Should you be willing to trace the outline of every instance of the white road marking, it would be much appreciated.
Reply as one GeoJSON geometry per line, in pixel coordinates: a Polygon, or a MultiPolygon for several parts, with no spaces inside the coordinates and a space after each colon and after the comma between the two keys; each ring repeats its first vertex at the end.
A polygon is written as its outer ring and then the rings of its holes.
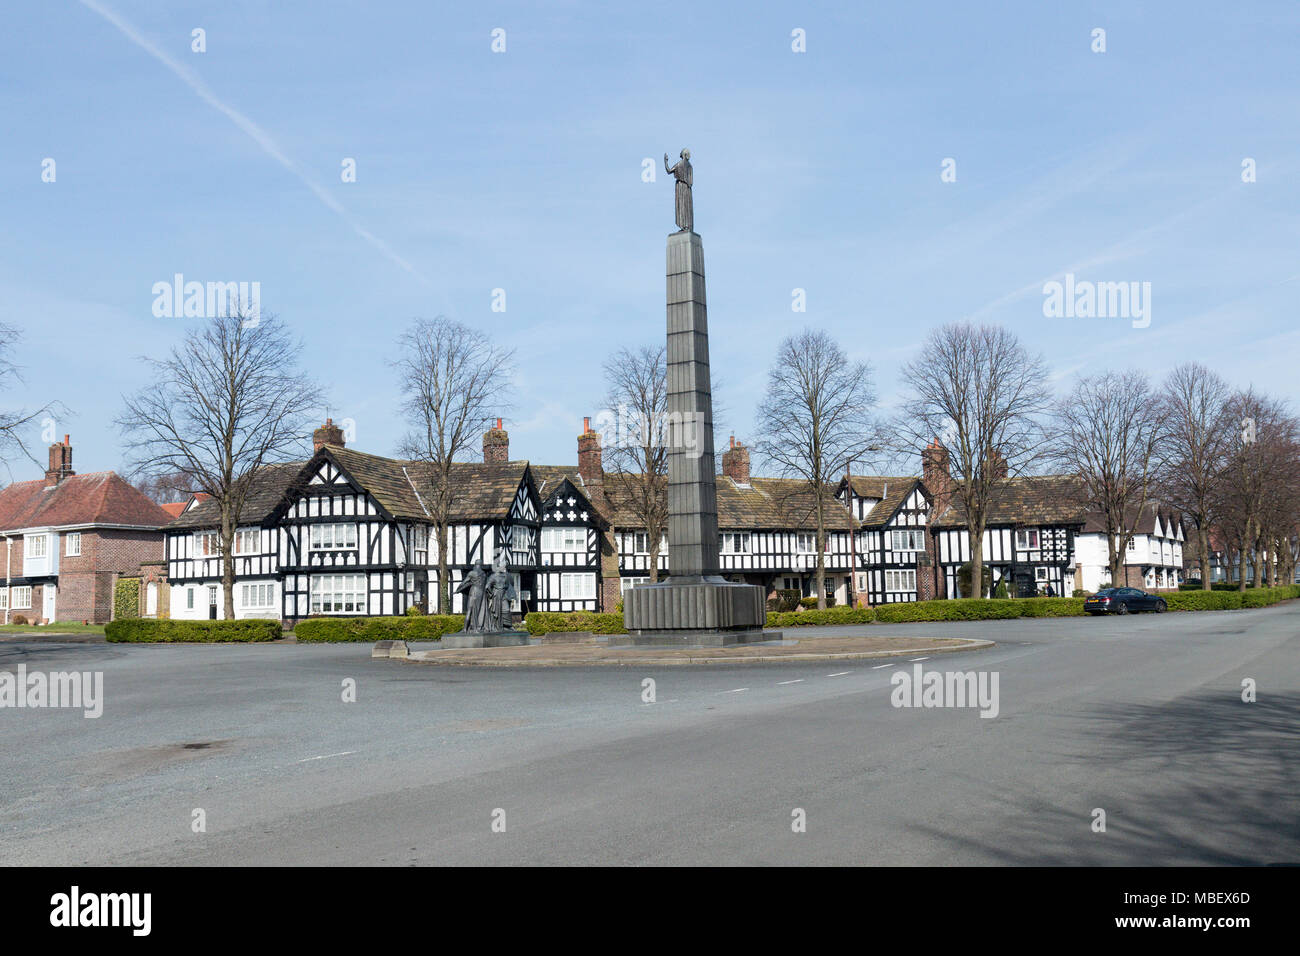
{"type": "Polygon", "coordinates": [[[719,692],[720,693],[734,693],[745,692],[750,688],[737,688],[729,691],[719,692]]]}
{"type": "Polygon", "coordinates": [[[896,665],[888,664],[883,664],[871,668],[874,669],[882,669],[890,667],[896,665]]]}
{"type": "Polygon", "coordinates": [[[852,672],[838,672],[827,675],[829,677],[833,677],[844,676],[852,672]]]}
{"type": "Polygon", "coordinates": [[[347,752],[343,752],[306,758],[302,760],[296,761],[296,763],[308,762],[316,760],[326,759],[331,757],[335,757],[355,754],[357,751],[349,751],[347,752]]]}
{"type": "Polygon", "coordinates": [[[909,662],[917,662],[927,660],[930,658],[926,657],[918,657],[920,658],[910,659],[909,662]]]}
{"type": "Polygon", "coordinates": [[[781,682],[778,682],[778,686],[791,684],[796,683],[803,682],[803,679],[796,679],[794,680],[785,681],[781,682]]]}

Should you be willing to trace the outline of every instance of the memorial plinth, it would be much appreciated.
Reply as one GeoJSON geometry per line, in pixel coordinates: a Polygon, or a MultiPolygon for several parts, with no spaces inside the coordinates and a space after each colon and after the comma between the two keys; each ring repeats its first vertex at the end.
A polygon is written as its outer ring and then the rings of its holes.
{"type": "Polygon", "coordinates": [[[706,298],[702,240],[690,227],[667,237],[667,368],[668,518],[669,578],[664,582],[630,588],[623,597],[627,638],[610,639],[612,643],[718,646],[774,639],[780,635],[762,633],[766,615],[764,591],[761,587],[725,581],[720,572],[706,298]]]}

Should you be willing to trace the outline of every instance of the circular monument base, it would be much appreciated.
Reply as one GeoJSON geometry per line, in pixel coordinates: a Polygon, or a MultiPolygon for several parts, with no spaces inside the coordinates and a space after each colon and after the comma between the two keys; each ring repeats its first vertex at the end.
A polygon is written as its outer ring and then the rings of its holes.
{"type": "Polygon", "coordinates": [[[496,647],[527,646],[530,642],[530,635],[525,631],[512,631],[493,632],[458,632],[442,635],[441,646],[445,648],[473,648],[496,647]]]}

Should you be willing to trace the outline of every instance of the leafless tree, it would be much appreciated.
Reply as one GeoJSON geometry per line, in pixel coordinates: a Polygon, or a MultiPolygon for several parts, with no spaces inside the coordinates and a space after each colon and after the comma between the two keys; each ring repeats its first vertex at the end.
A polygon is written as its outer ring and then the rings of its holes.
{"type": "Polygon", "coordinates": [[[180,473],[190,477],[193,491],[209,494],[220,510],[220,543],[225,620],[234,619],[234,568],[233,543],[247,497],[265,467],[290,461],[302,453],[309,438],[310,414],[321,402],[316,385],[297,368],[302,347],[273,315],[254,313],[242,304],[231,305],[226,314],[194,327],[164,360],[145,358],[152,383],[125,399],[125,409],[118,419],[134,474],[147,480],[166,480],[180,473]]]}
{"type": "Polygon", "coordinates": [[[603,462],[605,469],[605,494],[618,511],[626,512],[637,526],[646,532],[650,582],[657,582],[659,577],[658,556],[667,522],[667,459],[666,428],[667,394],[665,346],[634,349],[623,348],[611,355],[604,364],[606,412],[597,419],[605,434],[603,441],[603,462]]]}
{"type": "Polygon", "coordinates": [[[911,455],[937,438],[948,447],[956,500],[963,510],[971,545],[972,596],[983,596],[983,539],[991,506],[1007,482],[1023,473],[1041,449],[1043,439],[1042,416],[1051,404],[1043,359],[1028,352],[1013,333],[1001,327],[953,323],[931,331],[919,357],[902,368],[902,378],[912,391],[902,406],[902,413],[892,432],[896,452],[911,455]]]}
{"type": "MultiPolygon", "coordinates": [[[[47,403],[38,408],[0,408],[0,464],[8,470],[11,460],[17,457],[23,457],[38,465],[41,463],[30,447],[30,439],[25,437],[38,420],[64,413],[64,408],[58,403],[47,403]]],[[[21,370],[14,360],[13,352],[15,344],[21,339],[21,333],[17,329],[0,323],[0,395],[23,383],[21,370]]],[[[49,436],[52,442],[56,436],[49,436]]]]}
{"type": "Polygon", "coordinates": [[[194,492],[196,483],[192,478],[181,473],[172,473],[163,475],[134,477],[133,483],[136,488],[156,503],[162,504],[185,500],[194,492]]]}
{"type": "Polygon", "coordinates": [[[1258,585],[1263,585],[1266,566],[1277,576],[1277,560],[1274,549],[1278,538],[1290,536],[1289,529],[1283,529],[1292,506],[1289,491],[1296,487],[1297,445],[1300,440],[1300,426],[1286,403],[1250,389],[1232,395],[1225,410],[1235,431],[1230,443],[1218,498],[1226,537],[1237,547],[1239,589],[1244,590],[1250,577],[1258,585]],[[1248,564],[1252,567],[1253,575],[1247,573],[1248,564]]]}
{"type": "Polygon", "coordinates": [[[1213,505],[1233,432],[1227,414],[1227,403],[1232,390],[1220,376],[1199,363],[1189,362],[1175,368],[1166,379],[1161,398],[1166,437],[1159,447],[1156,474],[1160,496],[1192,523],[1196,534],[1202,589],[1210,590],[1210,532],[1215,520],[1213,505]]]}
{"type": "Polygon", "coordinates": [[[825,552],[828,520],[836,507],[832,496],[851,461],[862,457],[880,439],[871,412],[876,400],[869,363],[851,360],[825,331],[806,329],[785,339],[779,346],[769,371],[766,390],[758,409],[756,450],[779,474],[806,482],[813,499],[817,544],[816,582],[819,609],[826,607],[825,552]]]}
{"type": "Polygon", "coordinates": [[[438,613],[450,613],[448,529],[459,488],[453,479],[454,463],[472,451],[486,425],[507,406],[514,379],[514,351],[495,346],[481,330],[441,317],[430,320],[417,320],[400,338],[401,357],[399,362],[404,400],[402,405],[409,428],[402,444],[402,454],[421,464],[420,478],[426,489],[423,499],[434,527],[438,565],[438,613]]]}
{"type": "Polygon", "coordinates": [[[1121,581],[1120,572],[1128,543],[1142,518],[1151,496],[1156,455],[1163,436],[1162,407],[1145,374],[1137,371],[1109,372],[1082,379],[1056,406],[1047,456],[1064,471],[1077,479],[1079,496],[1086,507],[1101,516],[1106,532],[1110,581],[1118,587],[1121,581]]]}

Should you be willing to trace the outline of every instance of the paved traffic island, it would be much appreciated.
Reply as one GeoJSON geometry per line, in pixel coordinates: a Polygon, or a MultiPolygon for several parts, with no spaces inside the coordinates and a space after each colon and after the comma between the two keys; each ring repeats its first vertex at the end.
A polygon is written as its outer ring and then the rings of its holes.
{"type": "Polygon", "coordinates": [[[929,655],[982,649],[996,646],[994,641],[952,638],[877,636],[785,639],[766,643],[700,648],[651,648],[631,646],[612,646],[601,640],[551,642],[543,641],[521,647],[411,649],[402,641],[377,642],[371,657],[419,664],[504,667],[674,665],[745,663],[784,663],[929,655]]]}

